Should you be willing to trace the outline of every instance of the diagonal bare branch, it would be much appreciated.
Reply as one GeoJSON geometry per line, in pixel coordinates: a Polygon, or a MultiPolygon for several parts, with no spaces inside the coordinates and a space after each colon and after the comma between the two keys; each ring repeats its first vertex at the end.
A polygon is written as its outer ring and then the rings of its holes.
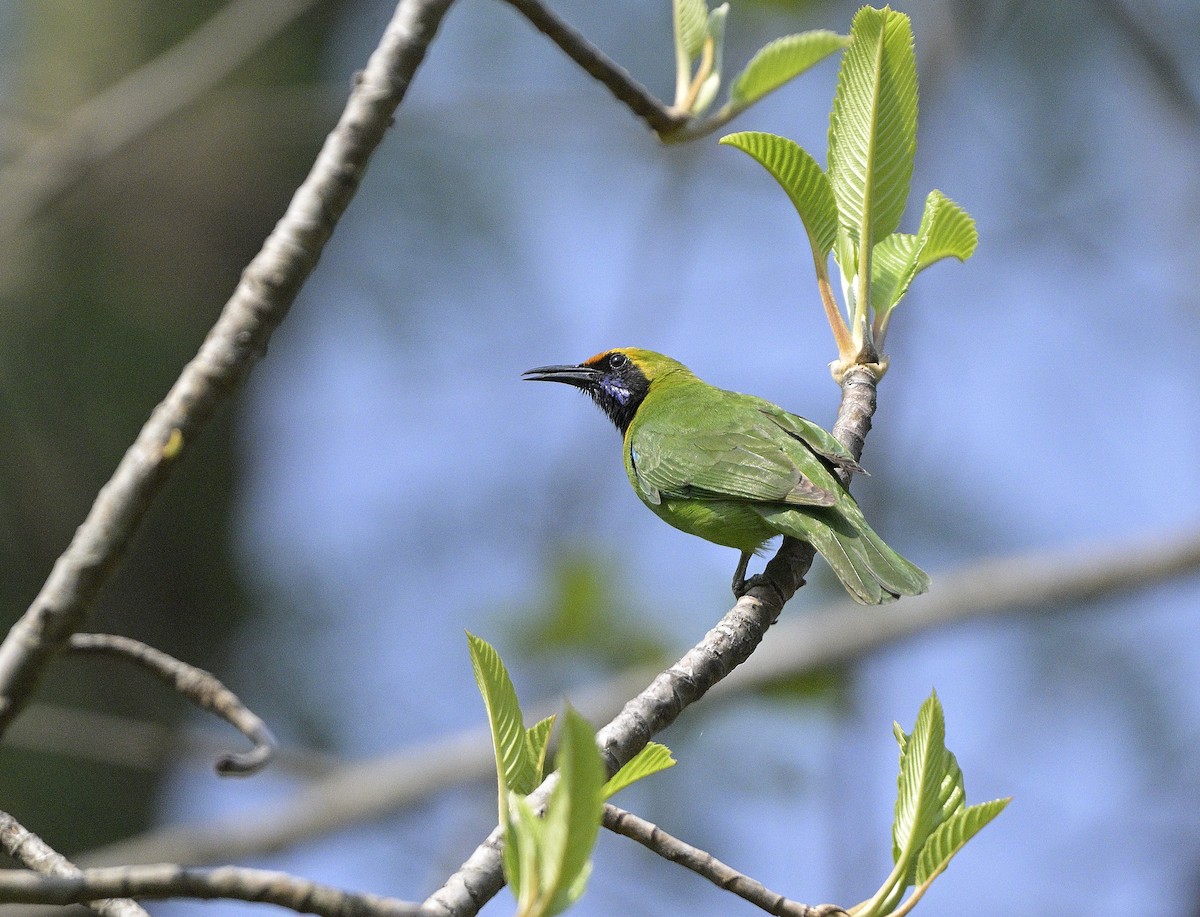
{"type": "Polygon", "coordinates": [[[218,774],[229,776],[249,776],[269,763],[278,744],[267,725],[241,702],[238,697],[209,672],[183,662],[163,652],[131,638],[108,634],[73,634],[66,647],[72,652],[110,654],[138,663],[191,702],[225,720],[253,743],[254,748],[248,752],[223,754],[214,765],[218,774]]]}
{"type": "Polygon", "coordinates": [[[790,899],[767,888],[759,882],[735,870],[705,851],[688,844],[664,831],[656,825],[612,804],[605,804],[603,812],[603,826],[609,830],[633,840],[662,857],[692,871],[721,888],[744,899],[775,917],[845,917],[846,911],[834,905],[810,906],[790,899]]]}
{"type": "Polygon", "coordinates": [[[587,73],[607,87],[615,97],[646,122],[660,137],[670,133],[686,123],[687,117],[676,112],[664,104],[638,82],[622,67],[607,56],[540,0],[505,0],[556,44],[587,73]]]}
{"type": "MultiPolygon", "coordinates": [[[[13,859],[42,876],[65,878],[73,878],[82,874],[81,870],[46,844],[42,839],[25,828],[10,815],[0,811],[0,845],[13,859]]],[[[93,911],[106,917],[150,917],[137,903],[122,897],[92,898],[88,905],[93,911]]],[[[23,874],[5,870],[2,874],[23,874]]]]}
{"type": "Polygon", "coordinates": [[[358,186],[366,168],[452,0],[401,0],[377,47],[357,81],[338,124],[329,135],[310,172],[258,255],[252,260],[205,342],[139,433],[32,604],[0,645],[0,732],[5,730],[32,694],[50,658],[82,623],[89,606],[120,560],[149,505],[160,492],[183,451],[198,436],[217,407],[228,400],[266,349],[268,338],[286,314],[358,186]]]}

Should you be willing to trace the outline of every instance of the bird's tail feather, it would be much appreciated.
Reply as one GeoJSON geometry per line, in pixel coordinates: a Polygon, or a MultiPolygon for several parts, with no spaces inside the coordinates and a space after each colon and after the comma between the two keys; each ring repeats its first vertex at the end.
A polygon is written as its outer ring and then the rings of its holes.
{"type": "Polygon", "coordinates": [[[919,568],[893,550],[859,517],[850,523],[834,508],[827,509],[807,508],[804,512],[789,508],[755,507],[756,511],[783,534],[809,542],[824,557],[849,593],[859,604],[874,605],[889,602],[903,595],[917,595],[928,590],[929,577],[919,568]]]}

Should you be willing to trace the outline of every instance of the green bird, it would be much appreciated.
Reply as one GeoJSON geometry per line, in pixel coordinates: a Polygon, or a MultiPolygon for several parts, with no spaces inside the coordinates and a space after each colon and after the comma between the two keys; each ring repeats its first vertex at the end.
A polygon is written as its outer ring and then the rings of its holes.
{"type": "Polygon", "coordinates": [[[872,605],[927,591],[929,576],[887,546],[867,523],[857,503],[834,474],[835,470],[864,471],[850,454],[828,431],[763,399],[710,386],[671,357],[644,349],[622,348],[602,352],[580,364],[543,366],[525,372],[526,380],[562,382],[582,389],[611,419],[623,436],[625,470],[637,495],[658,516],[680,530],[742,552],[733,580],[735,596],[744,593],[747,562],[773,536],[782,535],[808,542],[826,559],[850,595],[859,603],[872,605]]]}

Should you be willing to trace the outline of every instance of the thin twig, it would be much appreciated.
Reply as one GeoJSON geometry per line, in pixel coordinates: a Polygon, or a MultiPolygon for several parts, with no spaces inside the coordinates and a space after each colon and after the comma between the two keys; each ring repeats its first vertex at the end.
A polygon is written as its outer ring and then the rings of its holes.
{"type": "Polygon", "coordinates": [[[163,652],[131,638],[108,634],[73,634],[66,645],[71,652],[109,654],[130,660],[142,666],[191,702],[225,720],[253,743],[254,747],[250,752],[227,753],[218,758],[215,767],[216,773],[227,776],[248,776],[258,771],[269,762],[277,746],[277,742],[266,724],[242,703],[238,697],[210,673],[181,661],[163,652]]]}
{"type": "MultiPolygon", "coordinates": [[[[815,555],[810,545],[787,538],[754,584],[701,642],[625,705],[621,712],[597,733],[597,741],[610,776],[636,754],[656,734],[671,724],[682,712],[749,657],[790,598],[801,586],[815,555]]],[[[500,852],[502,833],[498,825],[458,870],[424,903],[444,914],[463,917],[473,915],[504,886],[500,852]]],[[[875,407],[875,376],[868,367],[851,367],[842,378],[842,398],[833,432],[858,459],[875,407]]],[[[535,804],[545,803],[554,775],[530,797],[535,804]]]]}
{"type": "Polygon", "coordinates": [[[0,241],[8,240],[27,222],[73,187],[94,166],[194,102],[261,49],[314,4],[314,0],[234,0],[180,42],[68,114],[53,131],[30,143],[21,154],[0,171],[0,241]]]}
{"type": "Polygon", "coordinates": [[[60,905],[90,902],[117,895],[141,898],[182,898],[239,900],[275,904],[300,913],[309,913],[332,917],[428,917],[429,913],[418,904],[375,895],[353,893],[280,872],[228,866],[211,869],[187,868],[172,864],[153,865],[84,870],[71,875],[43,876],[10,870],[0,872],[0,902],[60,905]]]}
{"type": "MultiPolygon", "coordinates": [[[[46,844],[42,839],[25,828],[10,815],[0,811],[0,845],[13,859],[42,876],[73,878],[82,874],[81,870],[46,844]]],[[[106,917],[150,917],[137,903],[125,898],[111,897],[92,898],[88,904],[92,910],[106,917]]],[[[0,875],[21,874],[5,870],[0,875]]]]}
{"type": "MultiPolygon", "coordinates": [[[[1111,596],[1200,572],[1200,531],[1192,530],[1101,545],[1085,545],[988,560],[937,577],[932,593],[905,599],[903,615],[890,607],[872,608],[841,601],[780,621],[756,652],[753,664],[739,668],[707,694],[709,703],[732,699],[785,679],[852,662],[867,653],[931,631],[990,616],[1067,607],[1100,596],[1111,596]]],[[[418,747],[345,766],[308,785],[283,805],[253,810],[207,824],[158,829],[76,859],[87,863],[148,862],[162,858],[196,864],[263,855],[412,805],[457,784],[494,777],[495,760],[486,727],[464,731],[418,747]]],[[[572,703],[592,721],[606,721],[656,673],[638,666],[596,685],[572,691],[572,703]]],[[[560,708],[559,698],[531,706],[530,717],[537,719],[560,708]]]]}
{"type": "Polygon", "coordinates": [[[659,100],[618,64],[608,57],[540,0],[505,0],[559,47],[586,72],[603,84],[636,115],[641,118],[660,136],[669,134],[687,121],[687,117],[674,111],[659,100]]]}
{"type": "Polygon", "coordinates": [[[812,906],[794,901],[768,889],[759,882],[735,870],[705,851],[690,845],[664,831],[656,825],[612,804],[605,804],[603,812],[603,824],[605,828],[635,841],[662,857],[687,868],[721,888],[734,894],[777,917],[845,917],[846,911],[835,905],[812,906]]]}
{"type": "Polygon", "coordinates": [[[217,407],[230,399],[265,349],[271,333],[286,314],[358,186],[372,153],[378,147],[451,0],[401,0],[375,52],[357,81],[338,124],[329,135],[308,176],[296,192],[286,212],[249,266],[196,357],[189,363],[128,450],[33,603],[0,645],[0,732],[4,731],[31,696],[51,657],[81,625],[89,606],[120,560],[151,503],[163,487],[179,457],[202,430],[217,407]]]}

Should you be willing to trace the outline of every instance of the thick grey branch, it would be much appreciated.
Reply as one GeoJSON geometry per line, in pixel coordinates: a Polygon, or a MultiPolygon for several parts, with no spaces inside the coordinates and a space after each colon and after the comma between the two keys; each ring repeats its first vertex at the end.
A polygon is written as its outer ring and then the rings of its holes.
{"type": "Polygon", "coordinates": [[[242,276],[241,281],[197,354],[149,419],[107,483],[37,597],[0,646],[0,733],[6,728],[31,695],[50,658],[81,624],[89,606],[123,555],[146,510],[162,488],[182,451],[197,437],[216,408],[228,400],[265,349],[271,333],[286,314],[360,182],[372,153],[381,141],[451,0],[401,0],[378,46],[358,80],[338,124],[329,135],[309,175],[296,192],[286,212],[242,276]]]}
{"type": "MultiPolygon", "coordinates": [[[[625,705],[621,712],[596,734],[610,776],[637,753],[653,736],[670,725],[687,706],[698,700],[751,655],[783,607],[803,582],[814,556],[810,546],[785,538],[781,547],[759,579],[698,645],[625,705]]],[[[472,915],[504,886],[500,852],[500,829],[498,825],[455,874],[426,901],[426,905],[455,917],[472,915]]],[[[852,367],[842,378],[842,398],[834,430],[858,459],[875,407],[874,389],[877,379],[867,367],[852,367]]],[[[533,795],[536,802],[544,802],[547,795],[545,784],[533,795]]]]}
{"type": "Polygon", "coordinates": [[[644,120],[659,136],[671,133],[688,120],[663,104],[625,70],[592,44],[540,0],[506,0],[539,30],[553,41],[586,72],[603,84],[636,115],[644,120]]]}
{"type": "Polygon", "coordinates": [[[215,768],[218,774],[246,776],[255,773],[269,762],[277,746],[277,742],[266,724],[245,705],[211,673],[188,664],[143,643],[126,637],[107,634],[73,634],[67,644],[71,652],[110,654],[138,663],[191,702],[223,719],[247,737],[255,747],[249,752],[223,754],[216,763],[215,768]]]}
{"type": "MultiPolygon", "coordinates": [[[[0,845],[15,860],[35,872],[44,876],[73,878],[81,875],[81,870],[51,848],[39,837],[23,827],[9,814],[0,811],[0,845]]],[[[89,903],[90,909],[106,917],[150,917],[139,905],[132,901],[122,898],[92,898],[89,903]]],[[[11,871],[3,871],[0,876],[7,875],[11,871]]]]}
{"type": "Polygon", "coordinates": [[[656,825],[612,804],[606,804],[603,813],[603,824],[608,829],[633,840],[664,858],[687,868],[723,889],[740,897],[776,917],[832,917],[845,914],[844,910],[834,905],[811,906],[794,901],[768,889],[759,882],[735,870],[705,851],[690,845],[662,830],[656,825]]]}
{"type": "Polygon", "coordinates": [[[151,865],[87,870],[66,875],[42,876],[16,871],[0,871],[0,902],[62,905],[91,902],[107,897],[227,899],[275,904],[302,913],[311,913],[331,917],[428,917],[428,913],[417,904],[374,895],[352,893],[279,872],[237,867],[223,867],[212,869],[185,868],[172,864],[151,865]]]}

